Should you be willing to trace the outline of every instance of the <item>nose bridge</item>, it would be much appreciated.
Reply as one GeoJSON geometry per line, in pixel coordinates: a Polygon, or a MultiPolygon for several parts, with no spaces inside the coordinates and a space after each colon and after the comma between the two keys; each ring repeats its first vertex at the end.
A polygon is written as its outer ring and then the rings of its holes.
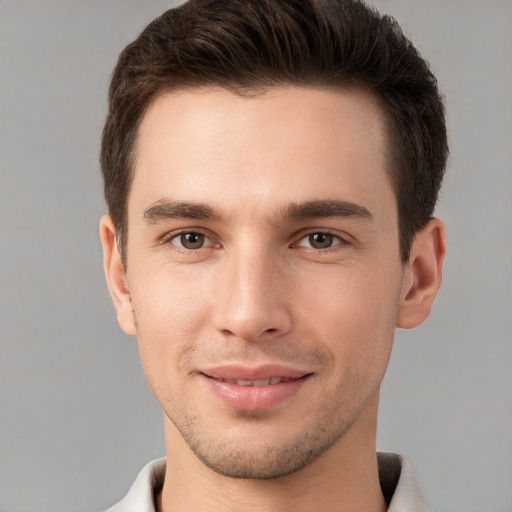
{"type": "Polygon", "coordinates": [[[248,341],[256,341],[263,335],[278,335],[283,334],[291,328],[291,322],[284,284],[285,279],[280,258],[271,248],[248,237],[246,241],[241,241],[229,249],[223,262],[222,275],[215,316],[217,329],[248,341]]]}

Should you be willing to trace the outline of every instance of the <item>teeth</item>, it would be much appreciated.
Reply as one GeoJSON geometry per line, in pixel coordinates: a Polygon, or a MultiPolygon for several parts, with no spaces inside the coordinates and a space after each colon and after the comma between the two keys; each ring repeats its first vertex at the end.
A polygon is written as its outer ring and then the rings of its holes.
{"type": "Polygon", "coordinates": [[[258,380],[254,381],[252,385],[255,386],[265,386],[270,384],[270,380],[272,379],[266,379],[264,380],[258,380]]]}
{"type": "Polygon", "coordinates": [[[245,386],[264,386],[269,385],[270,381],[270,379],[264,379],[262,380],[247,381],[245,380],[236,380],[236,384],[238,385],[245,386]]]}
{"type": "Polygon", "coordinates": [[[281,382],[285,382],[290,380],[290,378],[282,377],[273,377],[268,379],[248,381],[250,380],[226,379],[222,379],[222,381],[232,384],[243,386],[265,386],[270,385],[277,384],[281,382]]]}

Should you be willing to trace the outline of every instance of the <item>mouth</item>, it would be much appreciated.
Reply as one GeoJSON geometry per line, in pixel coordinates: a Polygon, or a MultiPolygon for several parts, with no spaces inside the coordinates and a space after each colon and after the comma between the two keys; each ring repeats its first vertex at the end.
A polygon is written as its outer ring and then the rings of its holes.
{"type": "Polygon", "coordinates": [[[287,382],[294,379],[287,377],[273,377],[266,379],[252,380],[230,379],[215,379],[217,380],[240,386],[258,387],[278,384],[282,382],[287,382]]]}
{"type": "Polygon", "coordinates": [[[231,409],[255,412],[272,409],[290,402],[300,391],[313,374],[281,366],[269,365],[256,368],[249,368],[238,366],[226,366],[213,368],[200,372],[203,380],[212,396],[231,409]]]}

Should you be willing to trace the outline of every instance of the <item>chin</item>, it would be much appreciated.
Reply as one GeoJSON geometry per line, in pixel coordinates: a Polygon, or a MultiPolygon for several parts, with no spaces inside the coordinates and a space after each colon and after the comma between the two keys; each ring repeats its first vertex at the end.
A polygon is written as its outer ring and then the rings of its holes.
{"type": "MultiPolygon", "coordinates": [[[[346,432],[350,428],[350,424],[342,423],[334,430],[326,425],[316,425],[290,436],[289,428],[283,435],[278,437],[266,428],[253,423],[251,431],[228,436],[228,431],[224,431],[225,437],[212,435],[211,430],[208,436],[201,435],[194,429],[181,429],[180,432],[189,447],[200,461],[212,470],[221,475],[232,478],[268,480],[283,477],[299,471],[312,463],[333,446],[346,432]]],[[[244,413],[245,419],[249,420],[255,413],[244,413]]]]}

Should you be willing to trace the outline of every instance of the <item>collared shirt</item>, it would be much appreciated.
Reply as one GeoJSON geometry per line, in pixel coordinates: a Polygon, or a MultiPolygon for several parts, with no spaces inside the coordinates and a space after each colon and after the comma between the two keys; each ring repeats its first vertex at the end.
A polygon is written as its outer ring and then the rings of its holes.
{"type": "MultiPolygon", "coordinates": [[[[402,456],[390,453],[378,452],[378,461],[379,479],[384,496],[388,504],[388,512],[432,512],[425,501],[420,490],[409,463],[402,456]]],[[[161,490],[165,476],[166,460],[162,458],[151,462],[143,468],[127,494],[120,502],[110,508],[105,512],[156,512],[155,499],[156,494],[161,490]]]]}

